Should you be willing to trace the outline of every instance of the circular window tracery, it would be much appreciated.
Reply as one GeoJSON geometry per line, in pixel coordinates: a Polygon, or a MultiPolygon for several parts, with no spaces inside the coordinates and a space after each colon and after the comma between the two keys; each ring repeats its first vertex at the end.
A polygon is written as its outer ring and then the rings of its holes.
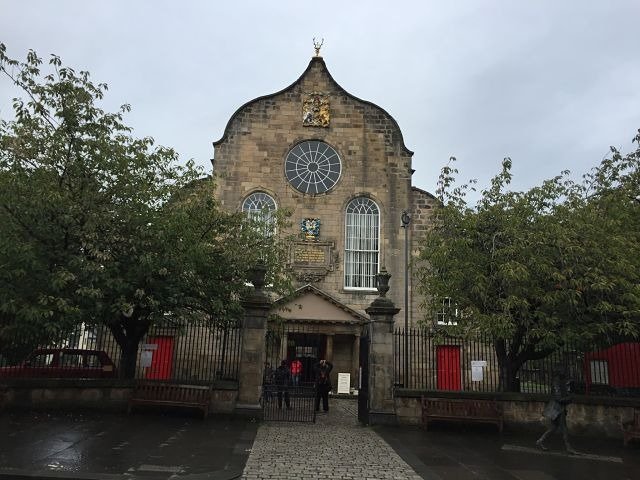
{"type": "Polygon", "coordinates": [[[332,189],[339,180],[341,172],[341,161],[337,152],[329,145],[321,141],[304,141],[293,147],[286,156],[285,165],[285,175],[292,187],[304,194],[317,194],[324,193],[332,189]]]}

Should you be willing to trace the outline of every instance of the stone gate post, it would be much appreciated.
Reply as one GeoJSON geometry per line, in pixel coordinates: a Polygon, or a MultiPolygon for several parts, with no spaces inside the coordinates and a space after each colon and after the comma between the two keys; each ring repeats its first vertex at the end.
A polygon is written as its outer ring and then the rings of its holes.
{"type": "Polygon", "coordinates": [[[370,317],[369,382],[369,424],[396,423],[395,408],[393,392],[394,380],[393,335],[394,317],[400,310],[385,296],[389,288],[388,282],[391,275],[383,269],[376,277],[378,290],[380,294],[365,311],[370,317]]]}
{"type": "Polygon", "coordinates": [[[251,279],[255,289],[248,297],[243,300],[244,313],[242,335],[242,348],[240,359],[238,387],[239,387],[235,413],[260,418],[262,414],[260,403],[265,358],[267,319],[271,304],[269,299],[262,290],[266,269],[260,265],[253,270],[251,279]]]}

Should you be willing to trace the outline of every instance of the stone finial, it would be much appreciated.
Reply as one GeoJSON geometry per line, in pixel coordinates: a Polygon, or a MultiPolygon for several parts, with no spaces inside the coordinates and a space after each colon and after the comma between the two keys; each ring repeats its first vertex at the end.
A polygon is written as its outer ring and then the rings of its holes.
{"type": "Polygon", "coordinates": [[[375,275],[376,283],[376,287],[379,293],[379,297],[385,297],[390,288],[389,282],[391,275],[387,272],[385,267],[383,266],[379,273],[375,275]]]}
{"type": "MultiPolygon", "coordinates": [[[[383,266],[381,271],[375,275],[376,283],[376,287],[380,295],[374,299],[370,306],[364,310],[370,315],[376,315],[380,314],[385,315],[396,315],[399,311],[390,299],[386,297],[386,293],[390,290],[389,282],[391,275],[383,266]]],[[[390,325],[392,327],[392,319],[390,325]]]]}
{"type": "Polygon", "coordinates": [[[266,265],[260,261],[253,267],[248,270],[249,280],[253,285],[256,291],[261,291],[265,284],[265,280],[267,269],[266,265]]]}

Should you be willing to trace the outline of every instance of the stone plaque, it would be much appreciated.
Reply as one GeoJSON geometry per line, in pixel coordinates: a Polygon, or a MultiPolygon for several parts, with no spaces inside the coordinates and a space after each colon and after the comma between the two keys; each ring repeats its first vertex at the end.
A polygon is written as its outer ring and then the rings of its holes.
{"type": "Polygon", "coordinates": [[[319,242],[302,241],[298,242],[294,242],[291,248],[290,266],[298,280],[311,283],[321,281],[329,272],[334,270],[334,266],[337,262],[337,256],[334,250],[334,246],[333,242],[319,242]]]}
{"type": "Polygon", "coordinates": [[[326,252],[324,248],[313,245],[296,245],[294,252],[294,264],[305,264],[326,265],[326,252]]]}

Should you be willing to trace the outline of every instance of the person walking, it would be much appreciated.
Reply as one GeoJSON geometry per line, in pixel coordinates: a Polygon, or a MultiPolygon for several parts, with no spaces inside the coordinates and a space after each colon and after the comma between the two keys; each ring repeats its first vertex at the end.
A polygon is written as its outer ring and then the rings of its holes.
{"type": "Polygon", "coordinates": [[[282,360],[280,366],[276,370],[274,374],[274,378],[277,390],[278,408],[282,409],[283,396],[287,410],[291,408],[290,404],[289,387],[291,383],[291,374],[287,364],[286,360],[282,360]]]}
{"type": "Polygon", "coordinates": [[[330,373],[333,367],[332,363],[324,359],[320,360],[314,367],[315,383],[316,390],[315,411],[319,412],[320,400],[322,400],[323,410],[325,413],[329,411],[328,395],[332,387],[330,379],[330,373]]]}
{"type": "Polygon", "coordinates": [[[566,373],[562,366],[558,366],[554,368],[551,387],[551,398],[545,407],[543,413],[544,420],[547,425],[547,429],[543,434],[536,442],[536,446],[544,451],[548,450],[544,443],[548,436],[557,430],[562,436],[566,451],[571,454],[579,454],[570,444],[568,437],[568,431],[566,422],[567,410],[567,406],[572,400],[569,391],[566,373]]]}

